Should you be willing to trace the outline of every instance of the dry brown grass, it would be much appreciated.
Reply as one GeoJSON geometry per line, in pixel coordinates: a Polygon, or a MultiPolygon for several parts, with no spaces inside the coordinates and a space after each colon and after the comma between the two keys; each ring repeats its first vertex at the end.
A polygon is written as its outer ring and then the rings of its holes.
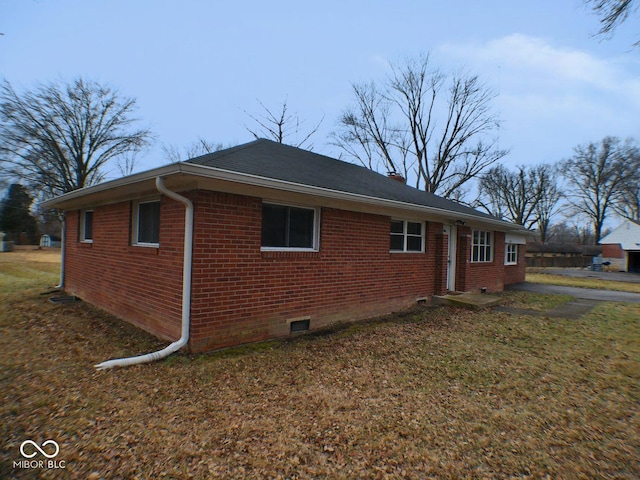
{"type": "MultiPolygon", "coordinates": [[[[91,365],[108,358],[149,351],[161,345],[157,340],[87,305],[54,306],[39,295],[41,278],[1,296],[10,311],[0,313],[0,388],[1,422],[0,478],[104,478],[567,478],[638,478],[640,370],[640,306],[604,303],[581,320],[566,321],[489,312],[472,313],[444,308],[427,308],[328,332],[197,356],[179,354],[163,362],[97,373],[91,365]],[[30,471],[12,468],[12,461],[20,459],[19,444],[26,439],[58,441],[66,469],[30,471]]],[[[523,295],[516,302],[527,303],[523,295]]]]}
{"type": "Polygon", "coordinates": [[[19,263],[24,263],[26,262],[39,264],[40,263],[55,264],[60,265],[61,253],[60,249],[40,249],[37,247],[29,247],[18,247],[13,251],[0,254],[0,264],[19,263]]]}

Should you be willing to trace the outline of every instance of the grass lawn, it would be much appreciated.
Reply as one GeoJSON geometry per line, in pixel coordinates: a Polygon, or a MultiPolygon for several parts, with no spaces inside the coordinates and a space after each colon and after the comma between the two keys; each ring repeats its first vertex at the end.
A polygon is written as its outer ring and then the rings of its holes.
{"type": "MultiPolygon", "coordinates": [[[[57,265],[35,254],[22,258],[16,253],[0,254],[0,439],[0,478],[345,478],[640,478],[640,305],[602,303],[580,320],[551,320],[546,317],[428,307],[328,331],[203,355],[177,354],[163,362],[101,372],[92,365],[117,356],[148,352],[166,344],[84,303],[63,306],[50,304],[41,293],[57,281],[57,265]],[[64,461],[66,468],[29,470],[12,467],[20,459],[19,444],[28,439],[41,443],[52,438],[61,446],[57,461],[64,461]]],[[[542,310],[559,302],[553,296],[506,295],[506,301],[514,305],[533,305],[542,310]]]]}

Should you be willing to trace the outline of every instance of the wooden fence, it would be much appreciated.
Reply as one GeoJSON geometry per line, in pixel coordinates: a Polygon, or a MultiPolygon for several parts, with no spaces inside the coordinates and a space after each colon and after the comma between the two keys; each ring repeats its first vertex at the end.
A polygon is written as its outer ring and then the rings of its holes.
{"type": "Polygon", "coordinates": [[[547,257],[540,256],[532,257],[526,256],[526,267],[544,267],[567,268],[580,268],[589,267],[592,263],[594,257],[579,256],[563,257],[565,256],[547,257]]]}

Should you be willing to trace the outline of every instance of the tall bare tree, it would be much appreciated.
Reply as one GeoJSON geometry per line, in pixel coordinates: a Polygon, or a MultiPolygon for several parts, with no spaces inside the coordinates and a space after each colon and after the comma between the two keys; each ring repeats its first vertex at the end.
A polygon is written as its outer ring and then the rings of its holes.
{"type": "Polygon", "coordinates": [[[552,166],[548,165],[541,165],[532,167],[524,166],[518,166],[515,172],[507,170],[502,164],[488,170],[481,178],[479,185],[480,194],[477,204],[493,215],[503,218],[530,229],[537,228],[544,242],[551,217],[560,197],[557,185],[557,177],[552,166]]]}
{"type": "MultiPolygon", "coordinates": [[[[601,27],[597,35],[606,36],[611,35],[618,26],[627,20],[630,15],[638,8],[638,3],[634,0],[584,0],[587,5],[589,5],[599,18],[601,27]]],[[[640,46],[640,40],[634,44],[640,46]]]]}
{"type": "Polygon", "coordinates": [[[255,115],[245,111],[243,112],[256,123],[253,127],[244,126],[256,139],[263,138],[268,138],[280,143],[291,145],[297,147],[302,147],[312,150],[313,145],[308,143],[313,135],[317,132],[324,119],[324,117],[314,126],[307,130],[303,131],[303,126],[307,120],[301,120],[297,114],[289,113],[287,99],[285,99],[278,111],[272,110],[265,106],[261,101],[257,100],[263,111],[262,115],[255,115]]]}
{"type": "Polygon", "coordinates": [[[592,224],[596,244],[601,239],[603,224],[614,204],[619,201],[627,181],[632,174],[632,165],[626,161],[629,144],[621,142],[619,138],[610,136],[605,138],[599,143],[590,143],[575,148],[573,157],[561,163],[561,172],[567,182],[567,193],[566,198],[575,213],[585,215],[592,224]]]}
{"type": "Polygon", "coordinates": [[[551,224],[551,220],[557,212],[556,208],[563,196],[558,186],[558,169],[554,166],[546,165],[537,166],[538,186],[540,190],[540,197],[536,207],[537,221],[537,231],[541,241],[546,243],[551,224]]]}
{"type": "Polygon", "coordinates": [[[0,90],[0,162],[3,176],[20,180],[38,195],[42,194],[46,197],[64,193],[97,183],[103,179],[106,165],[147,146],[151,138],[150,131],[143,129],[133,129],[134,120],[131,115],[135,108],[135,99],[120,97],[116,91],[97,83],[79,78],[68,84],[52,83],[40,86],[35,90],[18,94],[6,80],[0,90]]]}
{"type": "Polygon", "coordinates": [[[210,141],[200,137],[199,137],[181,150],[177,147],[172,145],[170,146],[163,146],[162,148],[166,158],[172,162],[179,162],[183,160],[189,159],[215,152],[224,148],[223,144],[210,141]]]}
{"type": "Polygon", "coordinates": [[[626,148],[623,152],[623,157],[629,173],[623,183],[620,194],[613,206],[614,211],[621,217],[640,222],[640,149],[629,141],[626,148]]]}
{"type": "Polygon", "coordinates": [[[460,74],[447,75],[437,69],[432,69],[428,54],[415,59],[410,59],[401,64],[390,64],[390,75],[380,84],[374,82],[352,85],[355,101],[354,106],[346,110],[339,119],[338,131],[333,134],[334,143],[355,160],[372,169],[384,168],[389,172],[404,174],[415,173],[416,186],[448,198],[455,198],[466,183],[506,155],[507,151],[499,149],[494,135],[499,127],[498,117],[491,110],[491,103],[496,95],[474,75],[460,74]]]}

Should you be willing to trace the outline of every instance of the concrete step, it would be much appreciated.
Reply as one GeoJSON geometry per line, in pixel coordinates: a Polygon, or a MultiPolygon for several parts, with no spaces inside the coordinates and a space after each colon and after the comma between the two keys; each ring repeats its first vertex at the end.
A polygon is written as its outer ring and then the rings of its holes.
{"type": "Polygon", "coordinates": [[[432,303],[436,305],[445,305],[473,310],[477,310],[495,306],[502,303],[502,299],[499,297],[481,293],[476,293],[466,292],[466,293],[437,296],[432,296],[432,303]]]}

